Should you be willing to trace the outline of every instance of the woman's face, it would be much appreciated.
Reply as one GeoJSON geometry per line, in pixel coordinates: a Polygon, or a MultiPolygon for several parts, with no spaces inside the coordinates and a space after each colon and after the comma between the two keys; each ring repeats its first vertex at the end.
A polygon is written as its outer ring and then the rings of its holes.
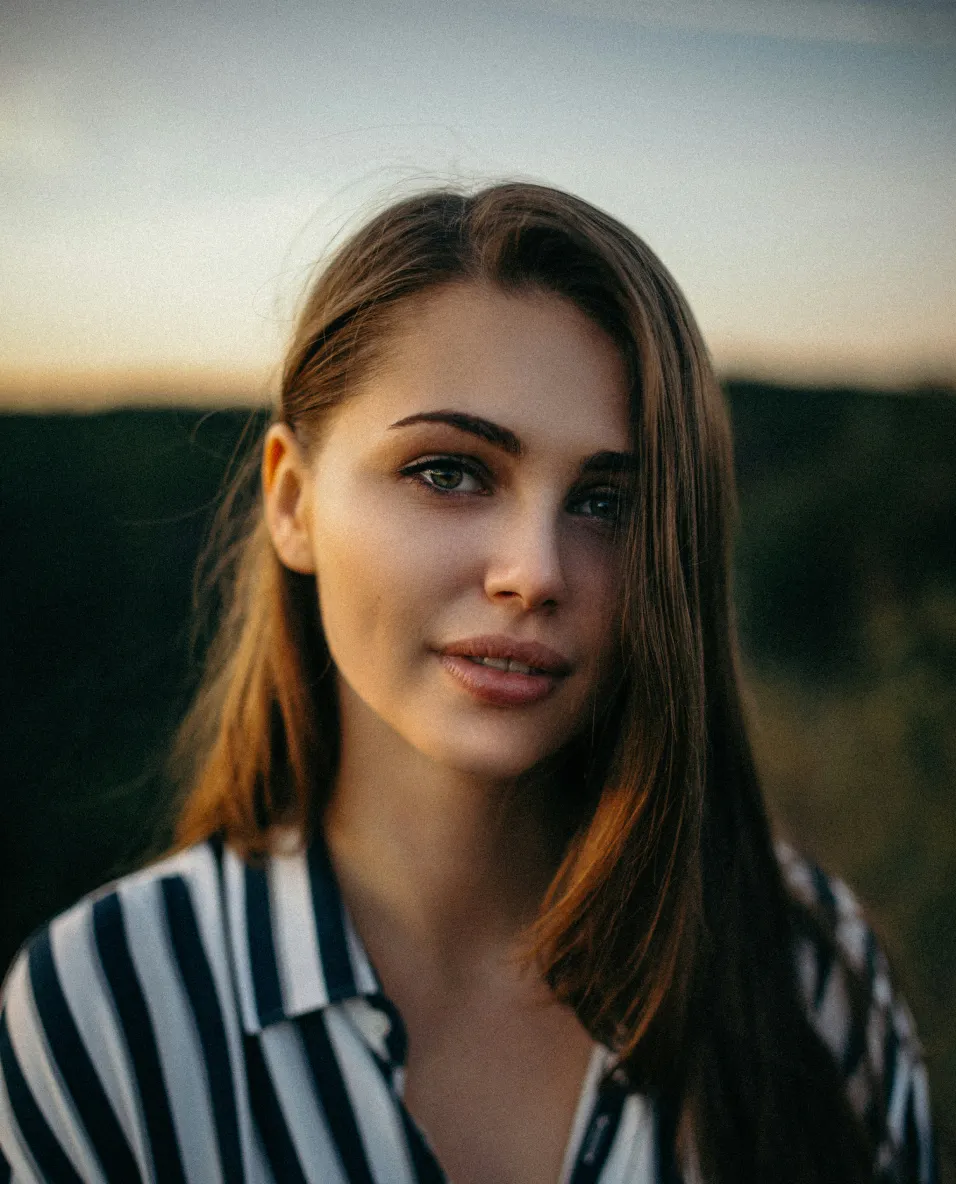
{"type": "Polygon", "coordinates": [[[624,367],[607,335],[566,300],[547,294],[509,294],[485,286],[463,284],[441,289],[405,310],[382,367],[336,410],[302,471],[299,499],[280,493],[282,465],[297,465],[291,449],[266,445],[267,510],[281,559],[299,570],[315,571],[323,629],[340,679],[344,744],[376,730],[450,768],[490,778],[510,778],[533,767],[588,725],[613,663],[621,550],[613,528],[625,505],[633,468],[624,367]]]}

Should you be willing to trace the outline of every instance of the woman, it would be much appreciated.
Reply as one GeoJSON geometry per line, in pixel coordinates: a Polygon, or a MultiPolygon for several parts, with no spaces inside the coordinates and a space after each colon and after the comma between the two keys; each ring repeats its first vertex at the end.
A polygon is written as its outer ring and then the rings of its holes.
{"type": "Polygon", "coordinates": [[[392,205],[345,244],[315,282],[287,358],[279,407],[261,452],[261,491],[225,572],[231,597],[204,686],[180,737],[193,762],[174,856],[87,899],[39,933],[8,975],[0,1037],[0,1144],[13,1179],[154,1180],[545,1181],[929,1181],[934,1175],[925,1074],[905,1008],[891,996],[884,962],[847,891],[772,844],[742,720],[728,582],[732,478],[730,438],[720,393],[692,316],[664,267],[628,229],[577,198],[543,187],[506,183],[471,196],[435,191],[392,205]]]}

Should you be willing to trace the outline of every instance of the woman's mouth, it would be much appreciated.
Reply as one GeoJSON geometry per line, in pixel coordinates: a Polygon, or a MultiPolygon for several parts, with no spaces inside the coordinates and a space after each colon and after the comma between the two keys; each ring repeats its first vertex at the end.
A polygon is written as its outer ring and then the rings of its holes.
{"type": "Polygon", "coordinates": [[[437,655],[446,671],[466,690],[476,698],[495,706],[518,706],[532,704],[548,696],[570,671],[570,664],[558,652],[537,643],[520,642],[500,635],[473,638],[446,646],[437,655]]]}

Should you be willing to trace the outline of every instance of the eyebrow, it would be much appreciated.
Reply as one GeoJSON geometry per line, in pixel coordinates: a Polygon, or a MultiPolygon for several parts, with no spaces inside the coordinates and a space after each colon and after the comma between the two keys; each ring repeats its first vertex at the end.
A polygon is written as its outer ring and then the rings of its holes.
{"type": "Polygon", "coordinates": [[[524,448],[519,438],[508,429],[483,418],[449,410],[436,411],[418,413],[402,419],[390,425],[391,428],[399,428],[413,425],[417,423],[444,423],[457,429],[480,438],[519,459],[524,453],[524,448]]]}
{"type": "MultiPolygon", "coordinates": [[[[507,428],[481,417],[451,410],[438,410],[413,414],[390,425],[390,429],[407,427],[420,423],[442,423],[479,438],[501,449],[510,455],[519,458],[525,454],[525,448],[519,437],[507,428]]],[[[581,466],[581,473],[600,472],[632,472],[636,463],[634,455],[628,452],[601,451],[586,459],[581,466]]]]}
{"type": "Polygon", "coordinates": [[[593,455],[583,462],[581,466],[581,473],[599,472],[604,473],[632,473],[636,467],[636,458],[633,453],[625,452],[603,451],[593,455]]]}

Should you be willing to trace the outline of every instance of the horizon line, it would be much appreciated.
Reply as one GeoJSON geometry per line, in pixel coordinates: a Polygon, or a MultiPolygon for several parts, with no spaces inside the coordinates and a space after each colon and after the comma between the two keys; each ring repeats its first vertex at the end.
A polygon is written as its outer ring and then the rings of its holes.
{"type": "MultiPolygon", "coordinates": [[[[0,413],[83,413],[126,408],[267,408],[274,403],[278,388],[278,370],[230,370],[212,367],[186,367],[171,369],[142,369],[134,368],[62,371],[0,371],[0,413]]],[[[935,390],[956,392],[956,364],[946,374],[940,366],[913,367],[892,371],[877,367],[767,363],[747,361],[714,366],[721,385],[748,384],[807,389],[913,393],[935,390]]]]}

